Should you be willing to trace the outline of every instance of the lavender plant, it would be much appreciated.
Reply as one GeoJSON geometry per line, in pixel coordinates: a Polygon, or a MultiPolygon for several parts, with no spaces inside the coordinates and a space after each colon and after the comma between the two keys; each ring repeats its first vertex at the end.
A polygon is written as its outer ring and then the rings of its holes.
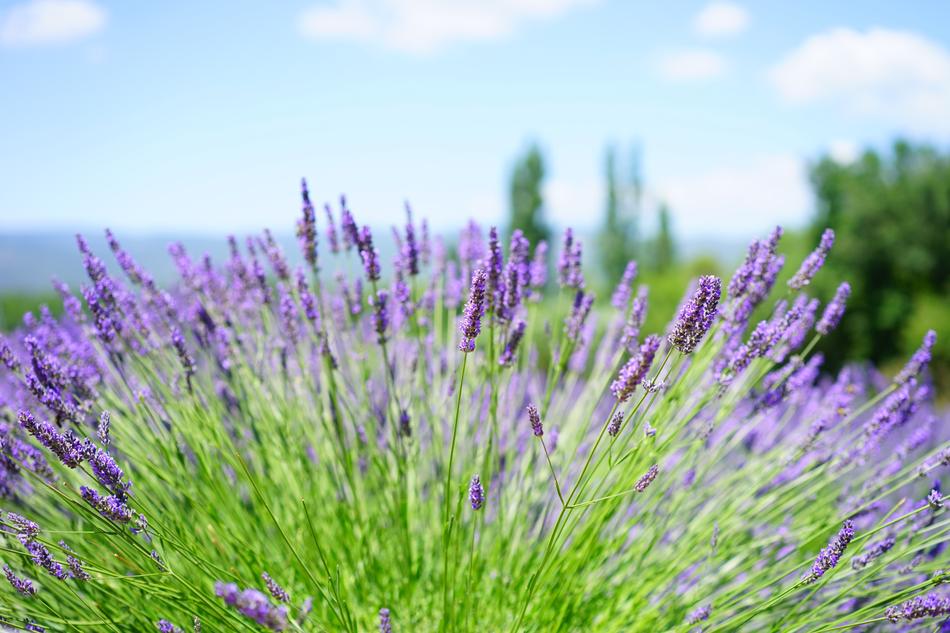
{"type": "Polygon", "coordinates": [[[710,275],[698,279],[664,333],[640,333],[649,301],[631,262],[607,307],[596,303],[583,274],[581,240],[567,231],[554,285],[547,282],[547,246],[468,224],[454,248],[411,219],[395,233],[397,260],[384,265],[368,227],[359,228],[344,199],[320,227],[305,183],[297,231],[303,267],[296,271],[271,234],[230,241],[229,259],[192,258],[180,244],[169,249],[181,280],[164,289],[107,233],[119,275],[78,239],[89,282],[73,290],[57,282],[67,315],[56,320],[45,309],[0,343],[0,561],[4,569],[0,621],[17,630],[174,631],[781,631],[892,630],[896,626],[933,630],[949,614],[945,549],[950,529],[940,477],[950,463],[947,417],[934,408],[927,373],[934,332],[893,380],[860,364],[823,376],[816,344],[846,317],[847,283],[824,310],[804,293],[833,246],[830,231],[784,289],[772,289],[785,260],[776,252],[781,230],[750,246],[747,259],[728,283],[710,275]]]}

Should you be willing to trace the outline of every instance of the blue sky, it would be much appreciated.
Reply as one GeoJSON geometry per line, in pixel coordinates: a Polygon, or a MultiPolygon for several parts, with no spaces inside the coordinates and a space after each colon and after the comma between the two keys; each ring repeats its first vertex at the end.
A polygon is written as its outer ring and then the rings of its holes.
{"type": "Polygon", "coordinates": [[[326,2],[115,3],[104,0],[22,0],[0,3],[0,231],[63,228],[207,232],[288,229],[298,212],[297,181],[306,175],[318,200],[334,200],[345,191],[359,220],[378,225],[398,221],[405,198],[437,227],[454,227],[470,215],[488,223],[504,217],[508,171],[515,156],[535,138],[548,158],[547,211],[556,223],[589,228],[603,212],[603,149],[608,142],[641,146],[649,202],[669,201],[680,235],[744,236],[776,223],[801,224],[811,208],[804,163],[827,150],[848,161],[863,144],[886,144],[897,134],[945,145],[950,137],[950,5],[943,1],[904,3],[639,2],[600,0],[333,0],[326,2]]]}

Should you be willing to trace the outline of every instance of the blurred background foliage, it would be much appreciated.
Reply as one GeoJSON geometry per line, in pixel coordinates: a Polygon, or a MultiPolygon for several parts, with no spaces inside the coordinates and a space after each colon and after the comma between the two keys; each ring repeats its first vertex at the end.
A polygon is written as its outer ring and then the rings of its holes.
{"type": "MultiPolygon", "coordinates": [[[[900,140],[884,150],[868,148],[855,161],[844,163],[824,155],[810,166],[810,178],[814,199],[814,211],[807,227],[788,227],[780,247],[788,263],[777,284],[780,289],[828,226],[836,231],[836,242],[825,267],[808,290],[824,302],[830,299],[841,281],[849,281],[853,288],[847,315],[839,329],[820,343],[826,354],[826,370],[836,370],[844,361],[871,360],[885,369],[903,362],[916,349],[928,328],[939,331],[932,371],[941,387],[950,384],[950,272],[950,154],[933,147],[900,140]]],[[[635,148],[628,163],[621,166],[615,146],[605,150],[605,198],[602,226],[588,254],[593,289],[604,304],[629,259],[636,259],[640,265],[639,282],[649,285],[650,297],[647,331],[662,331],[681,299],[691,279],[703,272],[728,276],[745,253],[736,252],[733,259],[705,255],[679,258],[673,226],[674,211],[664,201],[655,201],[651,210],[644,205],[640,149],[635,148]],[[648,236],[640,230],[646,213],[656,213],[655,232],[648,236]]],[[[543,204],[534,204],[529,212],[512,199],[512,227],[522,227],[515,219],[527,217],[543,225],[543,204]]],[[[522,161],[538,161],[537,149],[534,145],[522,161]]],[[[542,178],[533,183],[538,189],[532,201],[541,200],[542,178]]],[[[519,161],[515,174],[526,168],[519,161]]]]}
{"type": "MultiPolygon", "coordinates": [[[[823,156],[809,166],[815,207],[808,227],[788,227],[780,247],[789,262],[778,282],[779,289],[815,244],[826,226],[836,230],[836,243],[824,268],[808,290],[824,302],[830,299],[840,281],[848,280],[854,288],[842,326],[820,343],[830,371],[846,361],[872,360],[886,371],[903,362],[918,346],[927,328],[939,331],[932,371],[942,388],[950,385],[950,202],[950,154],[931,146],[896,141],[891,148],[866,150],[849,164],[823,156]]],[[[639,261],[638,283],[648,284],[650,301],[645,330],[662,332],[694,277],[711,272],[727,278],[745,254],[739,248],[730,258],[719,253],[683,255],[675,234],[675,210],[659,199],[645,202],[641,148],[635,144],[627,148],[608,146],[604,155],[605,198],[599,230],[589,235],[581,234],[589,276],[589,288],[598,296],[598,311],[609,309],[609,298],[629,259],[639,261]]],[[[544,195],[546,169],[544,153],[538,144],[530,144],[513,164],[510,180],[510,209],[507,232],[519,227],[533,242],[548,239],[552,266],[560,247],[560,234],[546,217],[544,195]]],[[[0,329],[9,330],[21,322],[24,314],[46,304],[57,315],[62,307],[56,294],[18,291],[0,294],[0,329]]]]}
{"type": "Polygon", "coordinates": [[[886,152],[867,150],[854,162],[844,165],[825,157],[812,166],[810,175],[817,207],[808,233],[815,242],[825,226],[835,229],[838,238],[828,262],[828,270],[815,281],[817,296],[827,300],[834,291],[835,279],[846,279],[853,285],[848,317],[824,344],[827,349],[850,358],[867,358],[882,364],[901,357],[916,348],[929,327],[938,330],[935,370],[944,374],[938,377],[946,385],[950,348],[946,327],[950,320],[950,156],[930,146],[898,141],[886,152]]]}

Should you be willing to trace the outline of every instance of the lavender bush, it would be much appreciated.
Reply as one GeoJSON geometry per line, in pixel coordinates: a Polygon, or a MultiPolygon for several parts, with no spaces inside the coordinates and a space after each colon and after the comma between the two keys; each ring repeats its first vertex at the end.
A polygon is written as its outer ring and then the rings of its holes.
{"type": "Polygon", "coordinates": [[[471,223],[452,244],[430,235],[424,222],[395,230],[398,259],[384,265],[368,227],[359,227],[345,202],[320,225],[306,188],[297,229],[304,267],[295,271],[270,233],[231,243],[229,260],[193,259],[179,244],[170,249],[181,281],[164,289],[107,233],[120,276],[78,239],[89,282],[75,290],[58,283],[67,316],[28,315],[21,329],[0,344],[0,497],[0,559],[4,572],[0,618],[11,629],[121,631],[730,631],[935,630],[950,616],[945,550],[950,524],[939,478],[950,462],[947,420],[934,410],[926,372],[934,333],[893,380],[861,365],[825,377],[815,345],[846,316],[847,283],[824,308],[804,293],[834,244],[829,231],[786,288],[772,288],[784,261],[776,252],[781,230],[755,243],[731,280],[703,276],[685,294],[665,333],[640,332],[648,302],[631,264],[607,307],[596,303],[582,274],[582,243],[568,230],[549,284],[545,243],[532,245],[516,230],[507,242],[471,223]],[[357,274],[321,274],[321,268],[347,270],[357,274]]]}

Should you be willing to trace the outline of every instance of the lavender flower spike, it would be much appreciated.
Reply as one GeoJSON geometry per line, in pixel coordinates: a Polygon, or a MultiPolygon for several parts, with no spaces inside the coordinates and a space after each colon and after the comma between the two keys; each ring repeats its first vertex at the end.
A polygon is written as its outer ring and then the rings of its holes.
{"type": "Polygon", "coordinates": [[[641,476],[635,485],[635,490],[639,493],[644,492],[649,485],[654,481],[658,473],[658,466],[654,463],[645,474],[641,476]]]}
{"type": "Polygon", "coordinates": [[[850,284],[843,282],[838,288],[833,299],[829,302],[824,311],[821,318],[816,326],[816,331],[822,335],[827,335],[838,325],[845,311],[845,306],[848,298],[851,292],[850,284]]]}
{"type": "Polygon", "coordinates": [[[636,261],[631,260],[626,267],[622,277],[615,290],[612,296],[611,302],[614,308],[621,311],[625,310],[630,299],[633,282],[636,277],[638,269],[636,261]]]}
{"type": "Polygon", "coordinates": [[[34,539],[38,534],[40,530],[38,524],[18,514],[11,512],[7,512],[7,520],[15,529],[18,535],[21,539],[30,540],[34,539]]]}
{"type": "Polygon", "coordinates": [[[836,566],[848,545],[853,539],[855,534],[853,521],[846,520],[837,535],[831,540],[827,546],[820,551],[813,565],[811,570],[802,580],[807,584],[815,582],[829,570],[836,566]]]}
{"type": "Polygon", "coordinates": [[[590,293],[586,293],[582,290],[577,290],[571,312],[565,320],[565,335],[568,340],[575,341],[579,338],[584,325],[589,315],[593,305],[594,299],[594,295],[590,293]]]}
{"type": "Polygon", "coordinates": [[[620,429],[624,416],[624,412],[618,410],[611,419],[608,425],[607,430],[608,434],[612,437],[616,437],[619,433],[620,429]]]}
{"type": "Polygon", "coordinates": [[[176,626],[167,620],[161,618],[156,624],[157,630],[161,633],[183,633],[183,630],[179,627],[176,626]]]}
{"type": "Polygon", "coordinates": [[[53,425],[45,421],[37,421],[29,411],[21,410],[17,413],[20,426],[30,433],[42,444],[52,452],[69,468],[75,468],[81,464],[87,456],[86,446],[69,430],[60,434],[53,425]]]}
{"type": "Polygon", "coordinates": [[[97,437],[104,446],[108,446],[111,440],[110,433],[110,424],[111,420],[109,411],[103,411],[100,416],[97,428],[97,437]]]}
{"type": "Polygon", "coordinates": [[[20,539],[26,551],[31,555],[32,562],[37,566],[45,570],[52,576],[60,580],[65,580],[69,575],[62,565],[53,558],[51,553],[47,547],[38,541],[30,540],[20,539]]]}
{"type": "Polygon", "coordinates": [[[927,498],[927,502],[933,512],[936,512],[943,508],[944,505],[942,497],[939,490],[935,488],[931,490],[927,498]]]}
{"type": "Polygon", "coordinates": [[[390,610],[387,608],[381,608],[379,611],[379,633],[392,633],[392,628],[390,616],[390,610]]]}
{"type": "Polygon", "coordinates": [[[377,338],[377,342],[381,345],[385,343],[387,339],[386,333],[389,324],[388,293],[384,290],[379,290],[374,298],[369,296],[368,300],[373,308],[372,322],[377,338]]]}
{"type": "Polygon", "coordinates": [[[371,282],[379,281],[381,273],[379,258],[378,254],[374,247],[371,232],[368,226],[364,226],[358,234],[359,240],[358,244],[359,252],[364,268],[367,280],[371,282]]]}
{"type": "Polygon", "coordinates": [[[25,596],[31,596],[36,594],[36,589],[32,581],[26,578],[19,578],[8,565],[3,565],[3,570],[7,579],[16,591],[25,596]]]}
{"type": "Polygon", "coordinates": [[[924,336],[921,346],[913,355],[901,371],[895,378],[895,383],[899,384],[903,384],[916,377],[927,367],[931,360],[932,349],[936,342],[936,332],[930,329],[924,336]]]}
{"type": "Polygon", "coordinates": [[[695,624],[708,619],[711,613],[712,606],[708,604],[697,608],[687,616],[687,624],[695,624]]]}
{"type": "Polygon", "coordinates": [[[890,536],[869,546],[865,552],[860,555],[852,559],[852,569],[862,569],[875,560],[879,558],[891,549],[896,542],[894,536],[890,536]]]}
{"type": "Polygon", "coordinates": [[[234,608],[244,616],[273,631],[282,631],[286,629],[288,624],[288,608],[284,606],[276,607],[271,604],[265,594],[254,589],[239,590],[235,583],[215,582],[215,594],[229,606],[234,608]]]}
{"type": "Polygon", "coordinates": [[[788,286],[795,290],[799,290],[807,286],[815,275],[824,264],[827,255],[834,243],[835,235],[833,229],[826,229],[822,234],[819,245],[812,253],[807,256],[796,273],[788,282],[788,286]]]}
{"type": "Polygon", "coordinates": [[[273,597],[279,601],[289,603],[290,601],[290,596],[267,572],[263,572],[262,577],[268,590],[273,597]]]}
{"type": "Polygon", "coordinates": [[[578,290],[584,288],[584,280],[581,267],[582,249],[580,242],[575,240],[572,229],[567,228],[565,232],[562,250],[559,257],[558,266],[558,279],[561,286],[565,288],[572,288],[578,290]]]}
{"type": "Polygon", "coordinates": [[[459,328],[462,337],[459,346],[460,351],[467,353],[474,351],[475,347],[475,341],[481,330],[481,319],[484,314],[487,276],[485,270],[479,269],[473,273],[469,297],[467,301],[459,328]]]}
{"type": "Polygon", "coordinates": [[[918,596],[895,606],[888,607],[885,611],[885,617],[892,622],[898,622],[902,620],[912,620],[927,617],[936,617],[950,614],[950,598],[941,596],[936,593],[931,593],[925,596],[918,596]]]}
{"type": "Polygon", "coordinates": [[[302,211],[302,217],[297,221],[296,234],[305,260],[313,271],[317,269],[317,235],[315,219],[315,211],[310,199],[306,180],[302,178],[301,183],[302,211]]]}
{"type": "Polygon", "coordinates": [[[526,325],[524,321],[519,321],[509,336],[502,354],[499,358],[499,365],[504,366],[509,366],[513,363],[517,349],[525,333],[526,325]]]}
{"type": "Polygon", "coordinates": [[[640,347],[638,353],[634,356],[622,367],[610,388],[612,393],[620,403],[627,401],[633,393],[637,385],[643,381],[648,373],[660,344],[660,338],[651,334],[640,347]]]}
{"type": "Polygon", "coordinates": [[[481,509],[484,503],[484,490],[478,474],[474,474],[471,480],[469,490],[469,498],[472,509],[476,511],[481,509]]]}
{"type": "Polygon", "coordinates": [[[543,426],[538,409],[533,403],[526,406],[528,414],[534,436],[538,437],[542,437],[544,433],[543,426]]]}
{"type": "Polygon", "coordinates": [[[90,579],[90,575],[84,570],[82,561],[75,556],[73,550],[62,540],[58,543],[64,551],[68,552],[66,557],[70,575],[74,579],[82,581],[87,581],[90,579]]]}
{"type": "Polygon", "coordinates": [[[185,340],[181,330],[176,327],[172,329],[171,336],[171,341],[174,349],[185,372],[186,377],[190,383],[191,376],[195,375],[196,369],[196,365],[194,360],[187,348],[185,340]]]}
{"type": "Polygon", "coordinates": [[[676,349],[685,354],[691,353],[709,330],[716,315],[721,293],[721,280],[717,277],[709,275],[700,277],[698,287],[692,296],[680,310],[677,318],[672,327],[668,336],[669,343],[676,349]]]}

